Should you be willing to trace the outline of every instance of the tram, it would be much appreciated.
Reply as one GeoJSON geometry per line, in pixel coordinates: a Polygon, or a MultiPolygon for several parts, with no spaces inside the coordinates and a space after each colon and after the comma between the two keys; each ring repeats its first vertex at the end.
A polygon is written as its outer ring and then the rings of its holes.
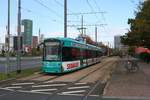
{"type": "Polygon", "coordinates": [[[97,47],[92,45],[77,41],[73,39],[69,38],[48,38],[50,39],[45,39],[43,43],[43,55],[42,68],[42,72],[47,73],[64,73],[74,71],[93,64],[100,62],[100,58],[102,55],[102,49],[99,47],[97,47]]]}

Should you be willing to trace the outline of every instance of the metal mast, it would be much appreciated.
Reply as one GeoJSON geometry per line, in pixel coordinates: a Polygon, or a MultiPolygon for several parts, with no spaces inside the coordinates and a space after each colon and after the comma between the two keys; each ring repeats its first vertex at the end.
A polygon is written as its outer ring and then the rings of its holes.
{"type": "Polygon", "coordinates": [[[17,47],[17,73],[21,73],[21,0],[18,0],[18,34],[17,41],[18,39],[17,43],[18,41],[17,45],[18,49],[17,47]]]}
{"type": "Polygon", "coordinates": [[[67,35],[67,0],[64,0],[64,36],[66,39],[67,35]]]}
{"type": "Polygon", "coordinates": [[[8,21],[7,25],[8,23],[7,27],[7,31],[6,44],[7,49],[6,58],[6,74],[8,75],[10,74],[8,74],[10,65],[9,64],[9,59],[10,61],[9,56],[10,42],[10,0],[8,0],[8,21]]]}

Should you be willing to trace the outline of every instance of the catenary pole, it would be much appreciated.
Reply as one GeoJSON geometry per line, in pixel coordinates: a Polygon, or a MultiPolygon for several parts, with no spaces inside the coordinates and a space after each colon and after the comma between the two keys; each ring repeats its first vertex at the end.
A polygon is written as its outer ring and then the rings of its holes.
{"type": "Polygon", "coordinates": [[[18,74],[21,73],[21,0],[18,0],[18,32],[17,43],[18,41],[17,46],[17,72],[18,74]]]}
{"type": "Polygon", "coordinates": [[[64,36],[66,39],[67,35],[67,0],[64,0],[64,36]]]}
{"type": "Polygon", "coordinates": [[[6,74],[9,75],[9,71],[10,63],[9,64],[10,60],[9,56],[10,46],[10,0],[8,0],[8,18],[7,23],[8,21],[7,25],[8,23],[7,27],[7,31],[6,44],[6,49],[7,47],[6,52],[6,74]]]}

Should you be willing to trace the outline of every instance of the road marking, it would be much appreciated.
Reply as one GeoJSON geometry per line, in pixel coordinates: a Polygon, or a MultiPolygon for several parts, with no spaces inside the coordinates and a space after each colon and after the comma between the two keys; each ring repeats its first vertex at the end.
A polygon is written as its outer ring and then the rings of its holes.
{"type": "Polygon", "coordinates": [[[31,82],[29,83],[16,83],[11,85],[33,85],[35,83],[31,82]]]}
{"type": "Polygon", "coordinates": [[[75,85],[81,85],[86,84],[88,83],[75,83],[75,85]]]}
{"type": "Polygon", "coordinates": [[[89,96],[99,97],[101,95],[91,95],[89,96]]]}
{"type": "Polygon", "coordinates": [[[11,91],[15,91],[12,89],[4,88],[0,88],[1,89],[11,91]]]}
{"type": "Polygon", "coordinates": [[[66,94],[58,93],[58,95],[65,95],[76,96],[85,96],[82,94],[66,94]]]}
{"type": "Polygon", "coordinates": [[[55,81],[45,81],[47,82],[43,82],[46,83],[51,83],[55,81]]]}
{"type": "Polygon", "coordinates": [[[50,85],[35,85],[31,87],[43,87],[56,86],[63,86],[67,84],[52,84],[50,85]]]}
{"type": "Polygon", "coordinates": [[[85,92],[85,90],[81,90],[77,91],[74,91],[62,92],[62,94],[66,94],[77,93],[85,92]]]}
{"type": "Polygon", "coordinates": [[[89,88],[91,86],[82,86],[80,87],[71,87],[67,89],[78,89],[89,88]]]}
{"type": "Polygon", "coordinates": [[[28,93],[32,93],[45,94],[51,94],[53,93],[41,92],[34,92],[30,91],[18,90],[18,92],[28,93]]]}
{"type": "Polygon", "coordinates": [[[58,89],[55,88],[53,89],[43,89],[35,90],[31,90],[31,92],[36,92],[49,91],[54,91],[58,89]]]}
{"type": "Polygon", "coordinates": [[[20,86],[16,86],[14,87],[6,87],[4,88],[10,89],[14,89],[23,88],[20,86]]]}

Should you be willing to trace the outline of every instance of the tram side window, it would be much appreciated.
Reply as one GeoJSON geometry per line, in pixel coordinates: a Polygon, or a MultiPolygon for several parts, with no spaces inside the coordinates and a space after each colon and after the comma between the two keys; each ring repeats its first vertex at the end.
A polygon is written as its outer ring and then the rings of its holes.
{"type": "Polygon", "coordinates": [[[91,54],[92,52],[92,58],[94,58],[94,51],[92,49],[91,54]]]}
{"type": "Polygon", "coordinates": [[[86,50],[86,55],[88,59],[91,58],[92,58],[92,54],[91,50],[86,50]]]}
{"type": "Polygon", "coordinates": [[[63,47],[62,50],[62,60],[65,61],[71,61],[78,60],[80,57],[80,50],[76,48],[67,47],[63,47]]]}
{"type": "Polygon", "coordinates": [[[94,59],[95,57],[96,59],[96,51],[91,52],[94,54],[92,54],[94,59]]]}
{"type": "Polygon", "coordinates": [[[83,56],[83,59],[86,59],[86,50],[82,50],[81,53],[82,58],[83,56]]]}
{"type": "Polygon", "coordinates": [[[100,56],[98,55],[98,51],[96,51],[96,57],[100,56]]]}

